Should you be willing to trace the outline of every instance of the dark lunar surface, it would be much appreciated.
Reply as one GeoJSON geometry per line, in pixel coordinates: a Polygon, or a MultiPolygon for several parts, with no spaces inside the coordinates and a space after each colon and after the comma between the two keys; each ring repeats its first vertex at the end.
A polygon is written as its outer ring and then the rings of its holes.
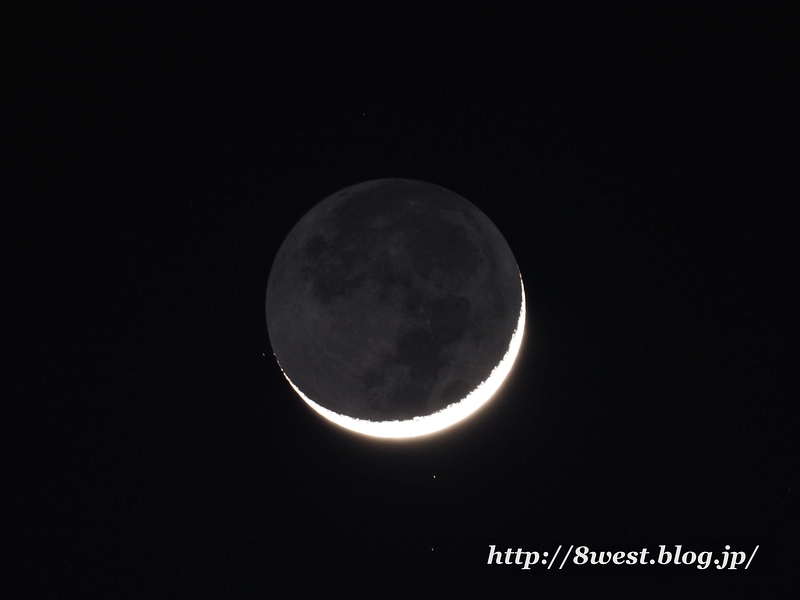
{"type": "Polygon", "coordinates": [[[521,290],[518,266],[504,238],[490,220],[473,205],[456,194],[431,184],[401,178],[365,182],[342,190],[319,203],[293,228],[278,252],[268,282],[266,309],[269,335],[276,358],[292,382],[313,401],[337,413],[375,421],[406,419],[433,413],[461,399],[489,376],[506,352],[519,318],[521,290]]]}

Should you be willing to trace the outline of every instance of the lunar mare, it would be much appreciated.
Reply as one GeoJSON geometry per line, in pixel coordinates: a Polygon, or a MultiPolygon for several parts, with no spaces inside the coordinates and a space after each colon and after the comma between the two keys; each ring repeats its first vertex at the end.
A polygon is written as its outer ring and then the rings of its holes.
{"type": "Polygon", "coordinates": [[[407,437],[436,431],[471,414],[492,395],[512,366],[524,328],[524,293],[520,273],[512,253],[501,233],[479,209],[457,194],[433,184],[403,179],[368,181],[337,192],[313,207],[292,229],[276,255],[267,285],[266,312],[270,340],[277,362],[292,387],[319,414],[348,429],[383,437],[407,437]]]}
{"type": "Polygon", "coordinates": [[[317,404],[303,393],[282,370],[284,376],[299,396],[316,412],[331,422],[354,432],[375,437],[395,439],[419,437],[440,431],[463,420],[475,412],[492,398],[509,374],[519,352],[523,338],[525,323],[525,306],[524,287],[520,276],[522,299],[518,324],[506,354],[488,378],[462,400],[430,415],[417,417],[402,421],[369,421],[338,414],[317,404]]]}

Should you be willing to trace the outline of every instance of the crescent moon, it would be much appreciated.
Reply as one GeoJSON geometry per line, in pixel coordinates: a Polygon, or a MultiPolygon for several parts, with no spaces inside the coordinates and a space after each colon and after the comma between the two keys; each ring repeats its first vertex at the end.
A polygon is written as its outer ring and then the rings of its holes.
{"type": "Polygon", "coordinates": [[[512,251],[495,225],[476,207],[457,194],[433,184],[405,179],[374,180],[346,188],[320,202],[295,225],[278,251],[268,280],[266,304],[267,325],[275,359],[288,383],[311,409],[331,423],[360,434],[381,438],[413,438],[438,432],[470,416],[493,397],[513,367],[521,346],[526,316],[524,285],[512,251]]]}

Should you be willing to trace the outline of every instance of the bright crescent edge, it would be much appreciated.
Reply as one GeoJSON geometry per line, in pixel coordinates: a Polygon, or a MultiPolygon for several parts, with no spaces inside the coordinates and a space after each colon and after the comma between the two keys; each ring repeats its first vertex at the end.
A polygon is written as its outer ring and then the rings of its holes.
{"type": "Polygon", "coordinates": [[[438,432],[459,422],[475,412],[492,398],[510,372],[521,347],[524,332],[526,313],[524,285],[520,273],[520,282],[522,303],[518,323],[510,341],[509,347],[503,358],[493,370],[487,379],[480,384],[462,400],[432,414],[401,421],[369,421],[338,414],[315,403],[296,386],[281,368],[282,373],[296,393],[315,411],[328,420],[350,431],[374,437],[392,439],[414,438],[438,432]]]}

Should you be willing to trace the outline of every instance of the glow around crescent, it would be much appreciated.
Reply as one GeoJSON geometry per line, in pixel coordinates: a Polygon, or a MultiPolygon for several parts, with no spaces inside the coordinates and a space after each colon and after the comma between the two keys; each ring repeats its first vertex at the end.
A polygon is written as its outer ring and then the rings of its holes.
{"type": "Polygon", "coordinates": [[[524,286],[520,275],[521,296],[522,300],[518,324],[511,338],[508,350],[501,361],[493,370],[488,378],[480,384],[462,400],[432,414],[401,421],[373,421],[358,419],[336,413],[317,404],[304,394],[281,369],[288,382],[301,398],[315,411],[330,421],[351,431],[375,437],[397,439],[419,437],[440,431],[461,421],[476,411],[493,397],[509,373],[520,350],[524,331],[526,314],[524,286]]]}

